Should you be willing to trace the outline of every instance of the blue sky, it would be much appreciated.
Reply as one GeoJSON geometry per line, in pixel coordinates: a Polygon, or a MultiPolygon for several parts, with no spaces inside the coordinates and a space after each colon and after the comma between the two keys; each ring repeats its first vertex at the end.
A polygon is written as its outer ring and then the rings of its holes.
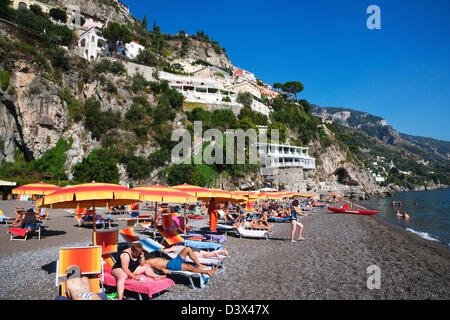
{"type": "Polygon", "coordinates": [[[156,1],[122,0],[136,18],[141,19],[146,15],[150,29],[155,20],[163,33],[177,34],[181,29],[190,34],[202,30],[225,48],[232,63],[236,66],[249,70],[269,84],[276,82],[300,81],[306,86],[301,96],[312,103],[322,106],[345,107],[367,112],[384,118],[400,132],[446,140],[450,140],[449,122],[450,118],[450,0],[432,0],[424,1],[405,0],[373,1],[355,0],[290,0],[267,1],[263,0],[193,1],[156,1]],[[367,7],[373,4],[381,8],[381,30],[370,30],[365,26],[370,14],[366,14],[367,7]]]}

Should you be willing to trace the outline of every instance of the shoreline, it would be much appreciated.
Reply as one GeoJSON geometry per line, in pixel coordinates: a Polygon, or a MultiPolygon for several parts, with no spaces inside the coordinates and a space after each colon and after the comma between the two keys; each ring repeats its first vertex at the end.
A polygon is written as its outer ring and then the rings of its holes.
{"type": "MultiPolygon", "coordinates": [[[[400,227],[388,223],[380,217],[329,213],[325,207],[310,216],[301,217],[300,222],[305,226],[304,233],[305,240],[290,244],[290,223],[276,223],[270,240],[260,240],[239,238],[229,233],[227,241],[222,244],[231,254],[223,271],[217,272],[203,290],[192,290],[187,284],[178,281],[168,290],[152,300],[310,300],[361,299],[365,300],[392,299],[450,299],[450,251],[439,243],[426,240],[400,227]],[[381,270],[381,288],[372,290],[367,289],[367,267],[377,265],[381,270]]],[[[53,300],[57,292],[54,272],[58,255],[58,248],[66,246],[89,245],[92,229],[85,228],[78,229],[74,218],[67,217],[63,210],[52,210],[50,214],[48,235],[40,241],[35,237],[26,241],[10,241],[4,226],[0,226],[0,268],[4,270],[0,276],[0,300],[53,300]]],[[[12,215],[4,208],[16,205],[18,201],[0,201],[0,208],[8,215],[12,215]]],[[[196,227],[205,226],[208,220],[189,220],[189,225],[196,227]]],[[[126,228],[126,223],[121,223],[114,228],[126,228]]]]}
{"type": "MultiPolygon", "coordinates": [[[[391,196],[383,197],[376,197],[366,200],[354,201],[355,203],[378,211],[377,216],[385,222],[392,225],[396,226],[404,230],[417,235],[423,239],[439,243],[443,245],[450,250],[450,240],[447,238],[420,225],[409,224],[412,222],[400,220],[394,216],[390,216],[385,214],[380,213],[384,211],[388,212],[391,207],[387,208],[384,204],[382,211],[381,208],[381,202],[379,207],[377,204],[379,203],[370,203],[370,201],[375,201],[378,199],[382,199],[391,198],[394,200],[396,195],[408,195],[412,193],[419,193],[419,197],[421,196],[420,194],[424,192],[444,192],[450,190],[450,189],[436,189],[434,190],[403,192],[391,196]]],[[[399,201],[404,199],[400,198],[399,201]]]]}

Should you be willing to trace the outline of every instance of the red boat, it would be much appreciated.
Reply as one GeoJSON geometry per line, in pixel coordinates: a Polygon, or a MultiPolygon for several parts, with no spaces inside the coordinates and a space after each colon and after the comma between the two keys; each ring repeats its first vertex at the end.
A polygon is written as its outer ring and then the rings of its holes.
{"type": "Polygon", "coordinates": [[[349,208],[348,204],[345,204],[342,208],[330,207],[328,207],[328,210],[338,213],[356,214],[369,215],[373,215],[377,214],[377,211],[373,210],[361,210],[353,209],[349,208]]]}

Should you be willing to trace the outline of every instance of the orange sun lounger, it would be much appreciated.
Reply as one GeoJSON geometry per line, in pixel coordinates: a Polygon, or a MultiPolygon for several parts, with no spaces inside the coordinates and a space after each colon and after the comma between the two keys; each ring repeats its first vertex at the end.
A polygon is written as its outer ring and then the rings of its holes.
{"type": "Polygon", "coordinates": [[[57,262],[56,275],[56,285],[59,289],[62,296],[67,296],[66,287],[66,271],[70,266],[75,265],[79,267],[82,276],[87,276],[89,279],[91,291],[98,294],[101,291],[100,286],[100,281],[103,277],[102,246],[93,246],[91,247],[60,248],[59,257],[57,262]],[[102,278],[97,278],[99,274],[102,278]]]}

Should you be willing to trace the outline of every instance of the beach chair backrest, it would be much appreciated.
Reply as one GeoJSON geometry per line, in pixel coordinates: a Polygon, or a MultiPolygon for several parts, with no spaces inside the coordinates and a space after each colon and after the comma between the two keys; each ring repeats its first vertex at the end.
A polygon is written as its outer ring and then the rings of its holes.
{"type": "Polygon", "coordinates": [[[86,212],[86,208],[83,208],[77,207],[75,213],[76,214],[85,214],[86,212]]]}
{"type": "Polygon", "coordinates": [[[141,240],[139,238],[134,231],[134,229],[132,228],[127,228],[129,229],[124,229],[120,230],[120,233],[125,240],[129,243],[130,243],[141,240]]]}
{"type": "Polygon", "coordinates": [[[160,226],[157,226],[158,231],[168,244],[170,245],[182,242],[185,240],[175,231],[177,230],[163,230],[165,229],[160,226]]]}
{"type": "Polygon", "coordinates": [[[118,237],[119,231],[117,230],[114,230],[110,231],[106,231],[94,232],[93,235],[93,245],[96,246],[101,246],[102,248],[102,253],[103,255],[112,253],[116,253],[118,250],[118,237]]]}
{"type": "Polygon", "coordinates": [[[115,263],[115,261],[111,254],[104,254],[102,255],[104,266],[106,267],[103,269],[112,269],[115,263]]]}
{"type": "Polygon", "coordinates": [[[166,213],[162,214],[162,224],[164,229],[167,230],[171,230],[175,229],[173,222],[172,215],[171,213],[166,213]]]}
{"type": "Polygon", "coordinates": [[[56,276],[56,284],[57,286],[66,279],[61,278],[66,275],[66,271],[69,266],[76,265],[80,268],[82,275],[90,275],[101,274],[103,269],[102,266],[102,246],[91,246],[88,247],[60,248],[58,261],[57,265],[56,276]]]}

